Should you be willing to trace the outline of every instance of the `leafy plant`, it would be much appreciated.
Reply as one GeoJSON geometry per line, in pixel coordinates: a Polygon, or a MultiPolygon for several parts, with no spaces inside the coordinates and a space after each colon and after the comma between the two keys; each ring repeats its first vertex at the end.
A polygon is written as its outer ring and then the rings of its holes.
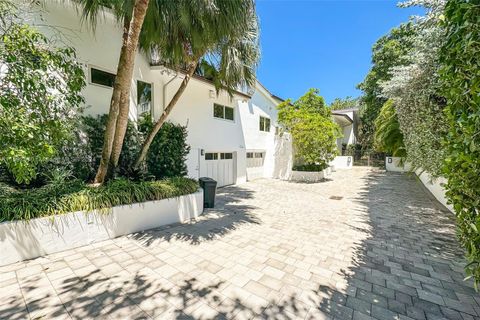
{"type": "Polygon", "coordinates": [[[468,275],[474,277],[476,288],[480,282],[480,182],[479,176],[480,166],[480,42],[480,1],[476,0],[451,0],[446,4],[444,25],[447,32],[446,41],[441,50],[441,60],[443,67],[441,71],[441,79],[443,86],[443,92],[447,100],[447,106],[445,111],[448,121],[448,133],[444,141],[447,152],[447,156],[443,173],[448,180],[446,184],[447,196],[454,208],[457,218],[458,231],[460,242],[465,248],[469,263],[466,268],[468,275]]]}
{"type": "MultiPolygon", "coordinates": [[[[190,146],[185,142],[188,134],[186,126],[176,125],[170,122],[166,122],[155,137],[149,150],[147,157],[146,164],[148,173],[158,179],[169,177],[184,176],[187,174],[186,158],[190,150],[190,146]]],[[[150,116],[142,118],[139,128],[144,135],[148,134],[153,126],[153,123],[150,116]]]]}
{"type": "Polygon", "coordinates": [[[350,96],[345,97],[347,98],[335,98],[333,102],[330,105],[330,109],[333,110],[339,110],[356,108],[358,106],[359,100],[358,98],[353,98],[350,96]]]}
{"type": "Polygon", "coordinates": [[[359,141],[364,148],[370,148],[373,143],[375,130],[374,123],[383,105],[389,99],[383,95],[381,83],[391,79],[391,69],[396,66],[401,66],[411,64],[407,56],[411,49],[413,42],[412,38],[414,31],[411,23],[406,23],[394,28],[386,35],[377,40],[372,49],[372,67],[362,83],[358,84],[358,88],[364,92],[360,99],[360,111],[361,125],[359,129],[359,141]]]}
{"type": "Polygon", "coordinates": [[[336,139],[341,136],[339,126],[332,120],[330,109],[326,107],[325,103],[322,97],[318,95],[318,90],[314,89],[310,89],[306,94],[293,103],[289,99],[278,105],[278,120],[292,136],[295,153],[295,159],[296,165],[308,165],[317,168],[326,168],[329,162],[334,158],[338,151],[337,148],[336,139]]]}
{"type": "Polygon", "coordinates": [[[406,157],[406,151],[403,139],[403,134],[402,134],[394,106],[393,100],[388,100],[383,106],[375,122],[375,147],[377,151],[388,153],[395,157],[406,157]]]}
{"type": "Polygon", "coordinates": [[[380,83],[383,94],[394,101],[395,109],[403,136],[406,149],[406,160],[415,169],[422,169],[434,177],[441,176],[442,168],[446,153],[442,143],[448,128],[446,118],[443,111],[445,107],[445,99],[442,95],[440,86],[439,71],[440,67],[439,52],[445,37],[444,30],[440,23],[444,6],[444,1],[431,1],[411,0],[404,5],[426,5],[426,15],[412,23],[411,47],[409,52],[403,57],[409,64],[399,66],[395,66],[390,69],[390,79],[380,83]]]}
{"type": "Polygon", "coordinates": [[[79,180],[66,180],[62,183],[51,183],[40,188],[26,189],[16,189],[0,182],[0,195],[3,199],[0,203],[0,221],[17,220],[26,220],[39,217],[61,214],[78,211],[106,210],[111,207],[116,206],[170,198],[192,193],[197,191],[198,187],[197,181],[186,178],[179,177],[162,180],[134,182],[126,179],[114,179],[99,187],[92,187],[79,180]]]}
{"type": "Polygon", "coordinates": [[[80,91],[85,85],[83,69],[75,59],[75,51],[71,48],[53,48],[49,39],[28,25],[22,24],[15,8],[7,2],[0,3],[0,64],[1,68],[0,77],[0,161],[14,177],[17,183],[29,184],[37,175],[38,166],[53,158],[60,148],[72,138],[76,114],[83,100],[80,91]]]}

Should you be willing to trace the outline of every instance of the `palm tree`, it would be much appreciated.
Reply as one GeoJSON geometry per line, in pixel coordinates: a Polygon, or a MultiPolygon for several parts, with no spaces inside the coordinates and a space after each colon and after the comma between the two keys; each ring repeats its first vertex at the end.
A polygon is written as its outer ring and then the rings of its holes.
{"type": "Polygon", "coordinates": [[[255,79],[255,70],[259,57],[258,32],[258,21],[255,11],[255,4],[253,0],[195,0],[176,2],[169,0],[156,0],[159,10],[160,19],[148,19],[145,23],[142,44],[147,44],[146,50],[156,51],[161,58],[160,63],[175,69],[183,67],[184,78],[181,84],[146,138],[134,167],[138,168],[146,158],[150,145],[185,90],[201,59],[204,61],[207,56],[209,64],[214,66],[215,79],[214,83],[218,90],[223,89],[232,95],[234,90],[240,86],[253,86],[255,79]],[[172,10],[161,10],[167,6],[173,6],[172,10]],[[163,24],[154,24],[159,20],[163,24]],[[151,28],[158,32],[149,32],[151,28]]]}
{"type": "Polygon", "coordinates": [[[142,27],[149,5],[149,0],[131,0],[127,1],[115,0],[77,0],[75,1],[83,7],[83,17],[90,20],[93,27],[95,27],[98,13],[106,7],[112,9],[117,19],[123,23],[122,45],[111,99],[109,113],[104,136],[104,143],[100,163],[93,183],[99,184],[103,183],[107,174],[110,162],[114,168],[118,165],[118,157],[111,158],[113,149],[119,155],[122,147],[128,121],[129,101],[129,96],[133,74],[134,63],[142,27]]]}
{"type": "Polygon", "coordinates": [[[393,100],[387,100],[382,107],[378,116],[375,121],[375,126],[374,145],[378,151],[389,153],[396,157],[406,157],[406,149],[404,144],[403,135],[401,131],[394,105],[393,100]]]}
{"type": "Polygon", "coordinates": [[[161,58],[161,63],[170,68],[183,71],[185,75],[181,85],[147,137],[136,163],[136,168],[144,161],[151,143],[184,91],[201,58],[207,54],[217,70],[216,90],[223,89],[231,94],[235,88],[241,85],[253,85],[255,78],[255,70],[259,55],[258,44],[258,25],[254,0],[186,0],[182,1],[160,0],[75,0],[83,6],[83,15],[95,25],[98,12],[105,7],[111,8],[118,20],[124,23],[123,42],[105,135],[101,160],[94,183],[103,183],[107,174],[109,166],[115,168],[118,164],[128,121],[129,99],[134,60],[138,44],[147,53],[156,52],[161,58]]]}

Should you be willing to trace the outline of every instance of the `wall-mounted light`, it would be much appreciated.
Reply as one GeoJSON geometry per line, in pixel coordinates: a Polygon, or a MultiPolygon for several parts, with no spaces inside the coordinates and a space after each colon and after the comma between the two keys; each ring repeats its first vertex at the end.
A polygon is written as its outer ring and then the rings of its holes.
{"type": "Polygon", "coordinates": [[[216,92],[213,90],[209,90],[209,97],[213,99],[216,98],[216,92]]]}
{"type": "Polygon", "coordinates": [[[200,150],[201,156],[204,156],[204,149],[202,149],[200,150]]]}

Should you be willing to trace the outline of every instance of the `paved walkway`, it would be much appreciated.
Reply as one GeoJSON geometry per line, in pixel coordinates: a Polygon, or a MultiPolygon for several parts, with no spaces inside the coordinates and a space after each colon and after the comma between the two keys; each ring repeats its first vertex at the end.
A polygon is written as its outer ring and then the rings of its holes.
{"type": "Polygon", "coordinates": [[[464,282],[462,251],[455,239],[454,223],[451,216],[430,199],[413,177],[356,168],[350,171],[336,172],[328,182],[312,184],[293,183],[271,180],[261,180],[221,189],[217,208],[208,212],[199,222],[141,233],[0,268],[0,319],[46,318],[75,319],[103,318],[120,319],[138,318],[175,319],[243,319],[256,318],[279,319],[320,319],[327,318],[350,319],[473,319],[480,316],[480,297],[474,291],[470,282],[464,282]]]}

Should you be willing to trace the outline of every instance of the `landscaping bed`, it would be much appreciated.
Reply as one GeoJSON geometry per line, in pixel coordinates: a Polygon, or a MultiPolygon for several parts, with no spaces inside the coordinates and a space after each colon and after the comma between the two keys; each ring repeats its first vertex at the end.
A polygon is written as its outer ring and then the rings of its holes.
{"type": "Polygon", "coordinates": [[[106,210],[115,206],[125,205],[176,197],[193,193],[197,191],[199,187],[198,182],[188,178],[179,177],[153,181],[133,181],[125,179],[112,180],[99,187],[95,187],[79,180],[67,181],[57,184],[50,184],[37,188],[23,189],[15,188],[0,182],[0,221],[25,220],[41,217],[50,216],[80,211],[106,210]]]}

